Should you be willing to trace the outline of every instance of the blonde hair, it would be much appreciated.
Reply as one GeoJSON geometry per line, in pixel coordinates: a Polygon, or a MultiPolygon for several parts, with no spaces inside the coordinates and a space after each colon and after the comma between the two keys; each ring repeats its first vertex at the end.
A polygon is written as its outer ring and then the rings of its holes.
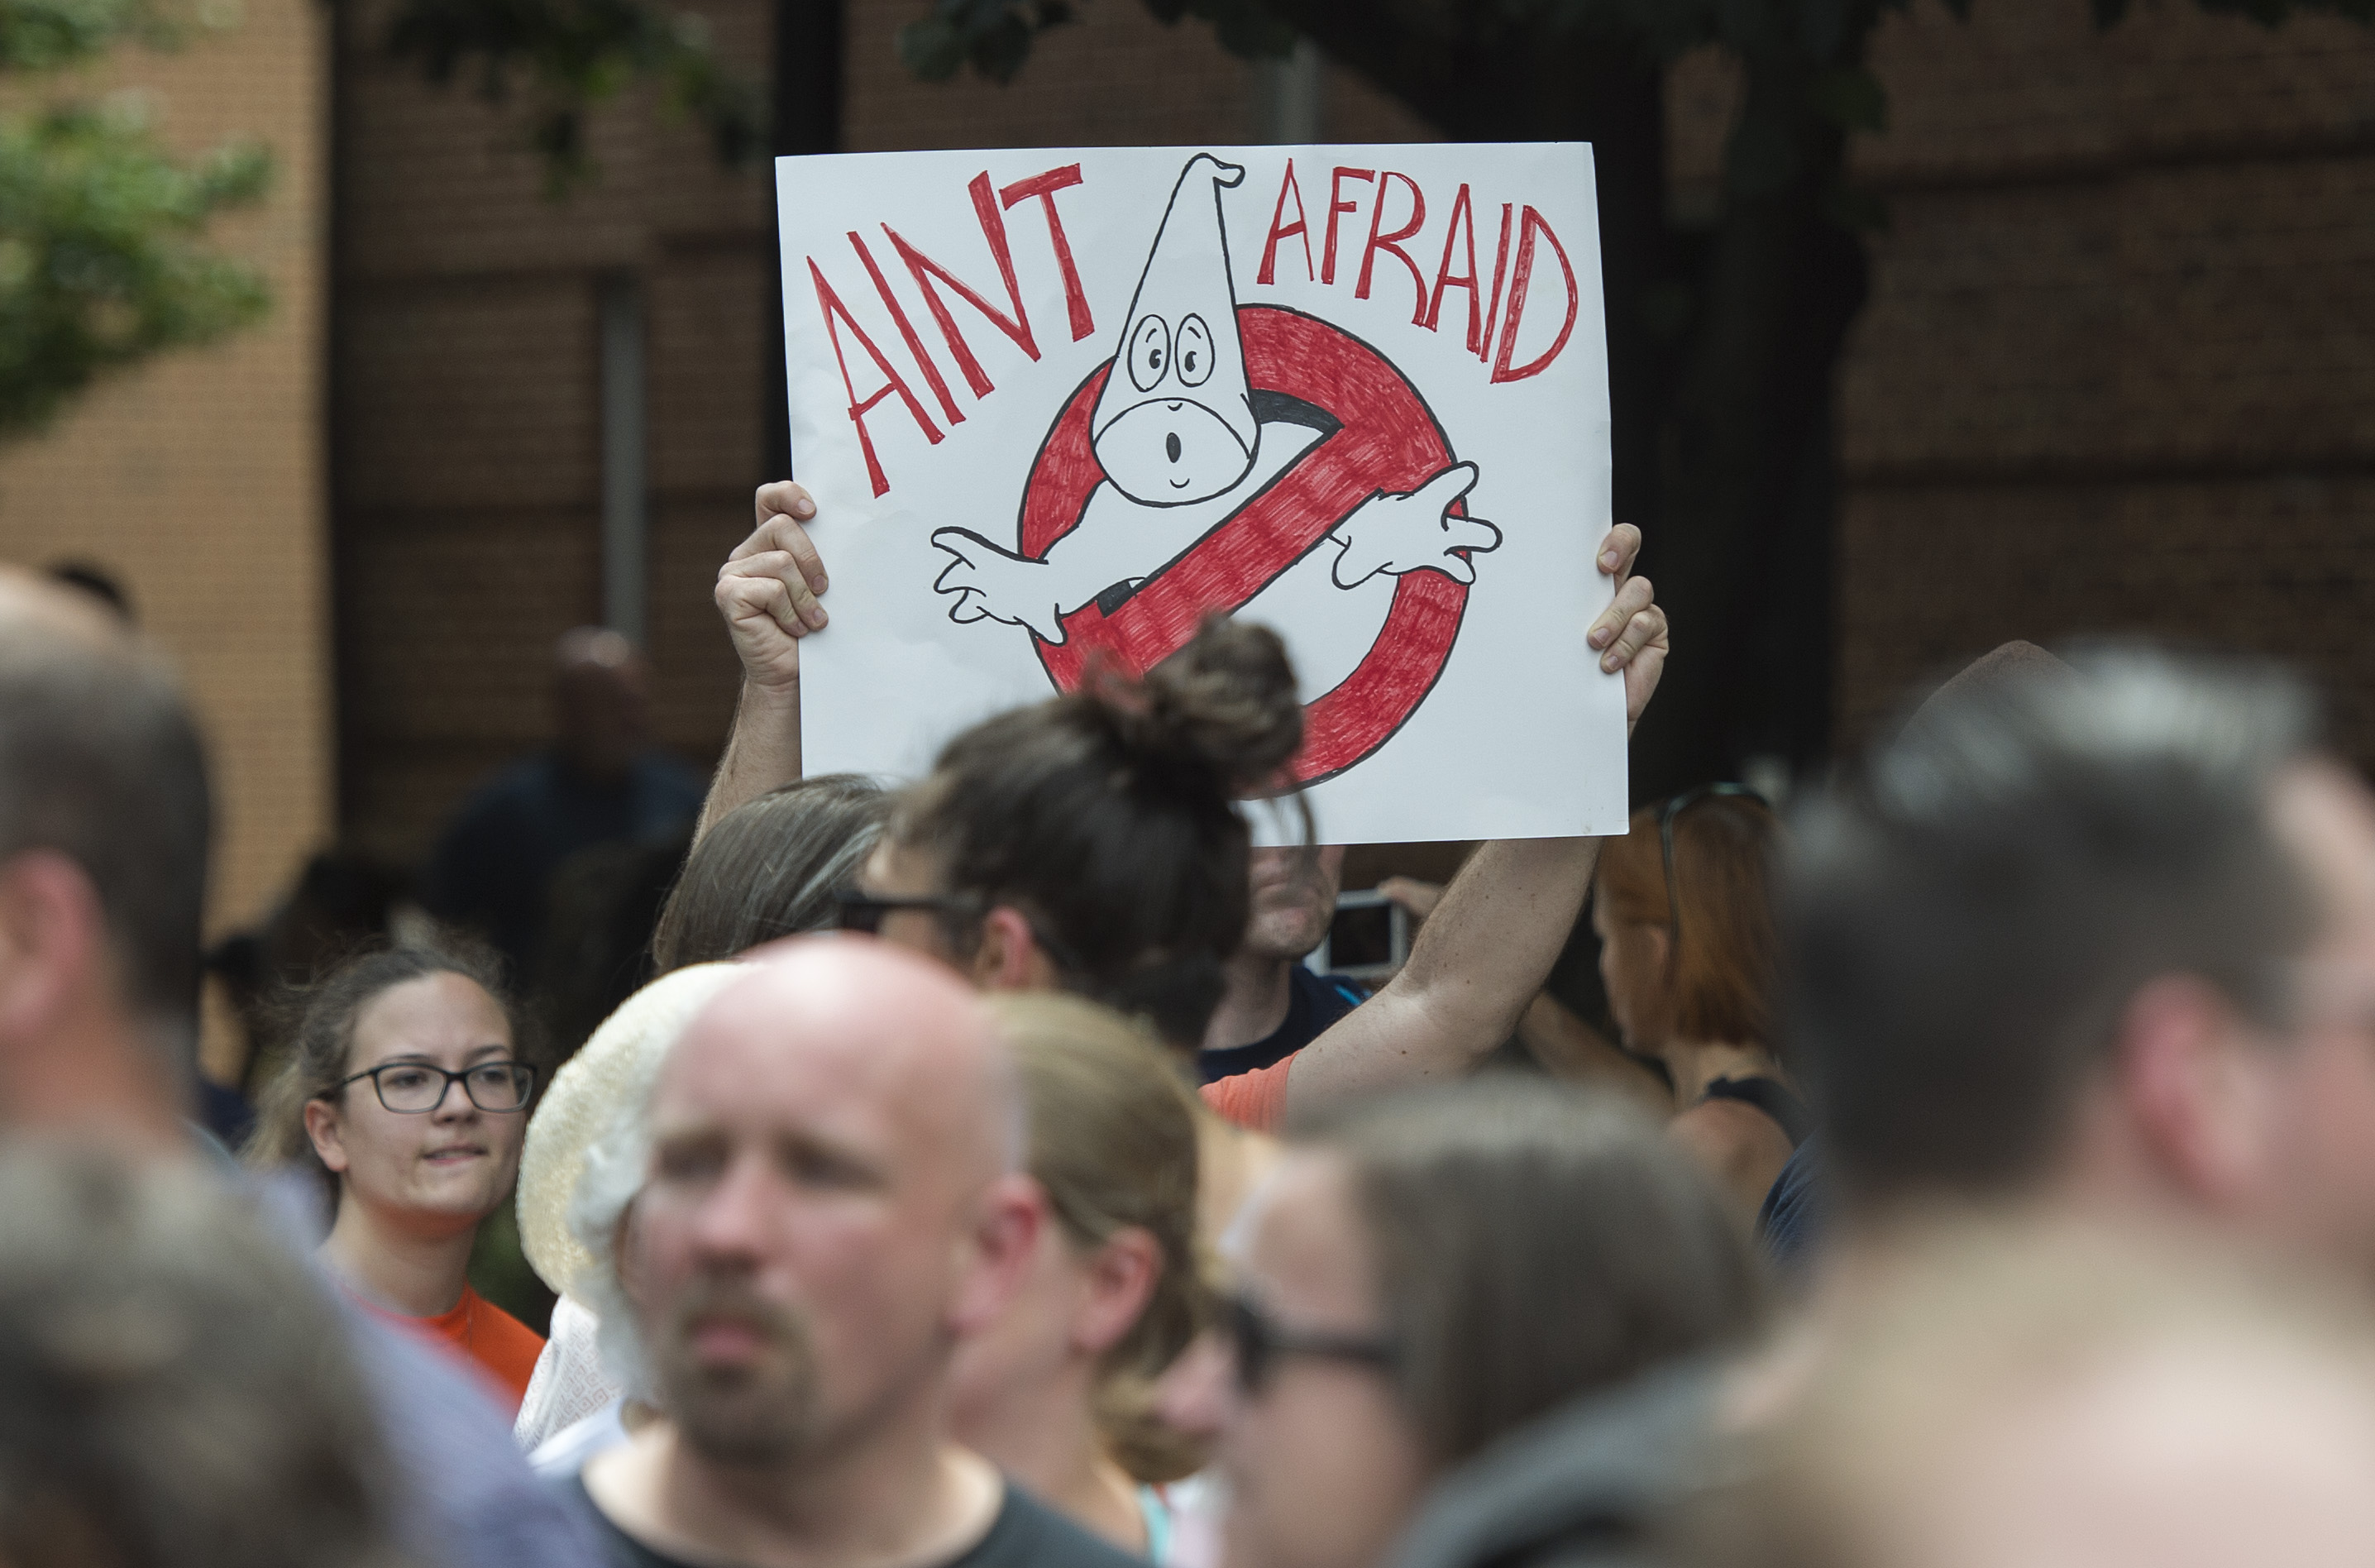
{"type": "Polygon", "coordinates": [[[1198,1237],[1198,1129],[1195,1105],[1161,1043],[1108,1008],[1075,996],[1042,993],[998,995],[987,999],[995,1024],[1014,1059],[1030,1115],[1028,1170],[1043,1187],[1067,1242],[1079,1252],[1093,1251],[1126,1229],[1144,1230],[1157,1244],[1162,1269],[1142,1314],[1104,1356],[1095,1396],[1097,1423],[1114,1460],[1140,1482],[1177,1480],[1202,1467],[1202,1444],[1158,1421],[1152,1409],[1155,1383],[1212,1317],[1213,1293],[1198,1237]]]}

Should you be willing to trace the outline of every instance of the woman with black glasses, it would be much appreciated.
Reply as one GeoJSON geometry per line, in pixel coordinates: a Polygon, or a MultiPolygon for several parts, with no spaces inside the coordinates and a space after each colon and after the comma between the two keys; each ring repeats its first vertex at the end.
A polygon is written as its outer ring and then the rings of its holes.
{"type": "Polygon", "coordinates": [[[518,1059],[515,1025],[491,959],[473,953],[402,949],[366,955],[334,973],[309,995],[289,1057],[266,1091],[247,1154],[257,1164],[307,1168],[322,1185],[335,1217],[319,1256],[349,1293],[379,1314],[432,1335],[490,1373],[515,1411],[544,1344],[540,1336],[472,1291],[466,1276],[479,1226],[514,1190],[535,1079],[533,1068],[518,1059]]]}
{"type": "MultiPolygon", "coordinates": [[[[1175,1385],[1167,1412],[1183,1421],[1202,1414],[1220,1429],[1214,1468],[1229,1496],[1223,1560],[1281,1568],[1369,1568],[1400,1556],[1393,1546],[1431,1486],[1571,1402],[1606,1395],[1664,1367],[1690,1380],[1656,1397],[1674,1402],[1664,1426],[1706,1432],[1710,1370],[1688,1373],[1675,1363],[1742,1347],[1761,1319],[1759,1272],[1713,1184],[1651,1124],[1604,1098],[1506,1074],[1350,1104],[1304,1129],[1229,1237],[1238,1292],[1223,1318],[1231,1351],[1197,1388],[1175,1385]]],[[[1627,1457],[1597,1461],[1626,1477],[1588,1545],[1522,1561],[1601,1562],[1648,1556],[1621,1505],[1627,1487],[1674,1495],[1695,1483],[1686,1448],[1646,1423],[1626,1432],[1627,1457]]],[[[1532,1519],[1549,1492],[1500,1487],[1494,1527],[1532,1519]]]]}

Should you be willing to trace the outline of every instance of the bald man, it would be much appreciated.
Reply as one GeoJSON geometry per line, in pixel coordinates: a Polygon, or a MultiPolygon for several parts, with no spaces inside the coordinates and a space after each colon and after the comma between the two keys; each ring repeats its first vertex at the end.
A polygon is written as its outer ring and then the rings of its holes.
{"type": "Polygon", "coordinates": [[[826,936],[778,943],[695,1019],[665,1064],[642,1124],[627,1123],[589,1164],[641,1158],[642,1178],[610,1259],[628,1293],[641,1355],[665,1415],[566,1481],[604,1524],[618,1568],[796,1564],[799,1568],[1118,1568],[1134,1562],[1033,1501],[949,1440],[944,1387],[957,1340],[995,1318],[1018,1283],[1046,1218],[1043,1198],[1021,1169],[1025,1126],[1014,1073],[967,987],[944,966],[861,937],[826,936]]]}

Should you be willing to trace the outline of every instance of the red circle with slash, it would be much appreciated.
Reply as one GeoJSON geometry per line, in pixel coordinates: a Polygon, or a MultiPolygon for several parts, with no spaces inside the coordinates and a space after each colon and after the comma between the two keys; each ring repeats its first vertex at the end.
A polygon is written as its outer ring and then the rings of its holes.
{"type": "MultiPolygon", "coordinates": [[[[1109,617],[1093,601],[1062,619],[1063,644],[1034,639],[1039,657],[1059,690],[1075,690],[1093,655],[1100,654],[1137,675],[1183,647],[1211,612],[1233,613],[1303,557],[1362,502],[1377,494],[1412,492],[1453,464],[1447,441],[1415,388],[1370,345],[1316,317],[1281,307],[1246,306],[1236,312],[1251,388],[1290,395],[1319,408],[1340,423],[1282,476],[1139,589],[1109,617]]],[[[1341,684],[1305,705],[1305,739],[1292,767],[1298,783],[1315,784],[1354,765],[1385,743],[1414,712],[1443,673],[1464,612],[1469,588],[1442,572],[1421,570],[1400,575],[1384,623],[1367,653],[1341,684]]],[[[1037,560],[1076,525],[1104,473],[1091,447],[1091,419],[1112,364],[1108,361],[1075,391],[1048,433],[1026,487],[1019,532],[1022,555],[1037,560]]]]}

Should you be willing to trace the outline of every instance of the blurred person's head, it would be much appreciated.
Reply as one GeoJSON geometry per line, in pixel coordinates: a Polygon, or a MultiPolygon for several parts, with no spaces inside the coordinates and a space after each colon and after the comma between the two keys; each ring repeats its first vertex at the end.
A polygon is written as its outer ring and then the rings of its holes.
{"type": "Polygon", "coordinates": [[[1195,1050],[1223,986],[1223,966],[1247,935],[1249,832],[1235,801],[1277,784],[1301,737],[1302,713],[1282,641],[1265,627],[1219,619],[1138,682],[1105,672],[1069,694],[996,716],[958,736],[941,753],[933,773],[904,795],[863,876],[864,892],[893,904],[880,914],[881,936],[942,959],[989,989],[1068,989],[1147,1020],[1175,1048],[1195,1050]]]}
{"type": "Polygon", "coordinates": [[[1827,1120],[1830,1161],[1867,1217],[1912,1199],[2074,1198],[2171,1207],[2375,1268],[2375,805],[2359,780],[2319,749],[2314,703],[2299,683],[2268,667],[2133,651],[2107,652],[1941,694],[1846,787],[1807,811],[1786,902],[1791,1036],[1827,1120]]]}
{"type": "Polygon", "coordinates": [[[1362,1568],[1378,1562],[1433,1478],[1570,1399],[1616,1385],[1665,1362],[1733,1344],[1753,1327],[1760,1291],[1755,1264],[1722,1197],[1684,1152],[1624,1107],[1538,1081],[1494,1079],[1359,1105],[1300,1138],[1249,1208],[1235,1262],[1244,1294],[1233,1314],[1235,1392],[1226,1396],[1217,1464],[1229,1487],[1228,1557],[1239,1568],[1362,1568]]]}
{"type": "Polygon", "coordinates": [[[573,770],[599,783],[620,779],[652,742],[650,674],[648,664],[631,640],[616,631],[588,626],[564,632],[555,646],[555,696],[561,753],[573,770]]]}
{"type": "Polygon", "coordinates": [[[653,939],[655,968],[662,973],[686,965],[727,959],[775,938],[832,927],[838,917],[837,894],[853,888],[891,810],[891,796],[871,780],[857,774],[830,774],[801,780],[769,792],[718,819],[695,844],[660,915],[653,939]]]}
{"type": "Polygon", "coordinates": [[[1241,951],[1258,959],[1299,962],[1314,951],[1327,937],[1341,888],[1345,850],[1341,844],[1256,848],[1249,853],[1249,916],[1241,951]]]}
{"type": "Polygon", "coordinates": [[[875,941],[826,936],[795,938],[762,952],[696,1018],[665,1059],[644,1114],[621,1120],[588,1156],[572,1225],[615,1277],[659,1401],[690,1453],[719,1467],[776,1466],[913,1439],[944,1422],[947,1374],[959,1340],[994,1322],[1030,1262],[1044,1206],[1022,1167],[1025,1116],[1012,1066],[972,993],[943,966],[875,941]],[[620,1215],[609,1235],[585,1221],[604,1208],[620,1215]],[[632,1182],[632,1200],[614,1208],[603,1189],[632,1182]]]}
{"type": "Polygon", "coordinates": [[[0,1154],[0,1562],[30,1568],[396,1568],[404,1561],[390,1544],[387,1510],[396,1474],[336,1313],[304,1267],[215,1187],[177,1171],[135,1169],[93,1149],[20,1140],[0,1154]]]}
{"type": "Polygon", "coordinates": [[[474,1229],[512,1191],[526,1130],[532,1071],[520,1058],[515,1015],[506,1000],[496,961],[478,949],[402,948],[366,954],[337,969],[306,992],[286,1060],[264,1096],[248,1149],[251,1161],[267,1167],[291,1165],[312,1172],[342,1217],[351,1208],[396,1233],[445,1235],[474,1229]]]}
{"type": "Polygon", "coordinates": [[[177,684],[150,648],[88,595],[15,570],[0,571],[0,1118],[18,1125],[100,1124],[179,1138],[175,1113],[193,1067],[200,968],[200,938],[211,812],[203,748],[177,684]]]}
{"type": "Polygon", "coordinates": [[[1778,836],[1772,810],[1756,796],[1702,788],[1634,813],[1627,834],[1604,843],[1596,873],[1591,918],[1601,943],[1601,970],[1613,1017],[1628,1048],[1652,1054],[1671,1040],[1763,1044],[1771,1041],[1775,936],[1767,876],[1778,836]]]}
{"type": "Polygon", "coordinates": [[[2100,1568],[2201,1568],[2245,1562],[2340,1568],[2375,1559],[2375,1338],[2357,1310],[2283,1270],[2097,1229],[1948,1227],[1908,1245],[1885,1281],[1859,1301],[1787,1415],[1749,1440],[1733,1469],[1742,1479],[1684,1522],[1684,1558],[1701,1568],[2025,1568],[2061,1562],[2100,1568]]]}
{"type": "Polygon", "coordinates": [[[994,1460],[1030,1444],[1031,1433],[1001,1430],[1001,1421],[1019,1414],[1032,1420],[1047,1392],[1075,1404],[1094,1424],[1114,1464],[1140,1482],[1175,1481],[1200,1467],[1199,1447],[1166,1427],[1153,1414],[1156,1382],[1211,1317],[1211,1298],[1197,1244],[1198,1136],[1195,1107],[1162,1047],[1113,1012],[1078,997],[1023,993],[989,998],[989,1016],[1014,1057],[1030,1121],[1028,1171],[1042,1188],[1054,1223],[1043,1228],[1016,1295],[991,1326],[966,1340],[959,1351],[952,1387],[957,1438],[994,1460]]]}

